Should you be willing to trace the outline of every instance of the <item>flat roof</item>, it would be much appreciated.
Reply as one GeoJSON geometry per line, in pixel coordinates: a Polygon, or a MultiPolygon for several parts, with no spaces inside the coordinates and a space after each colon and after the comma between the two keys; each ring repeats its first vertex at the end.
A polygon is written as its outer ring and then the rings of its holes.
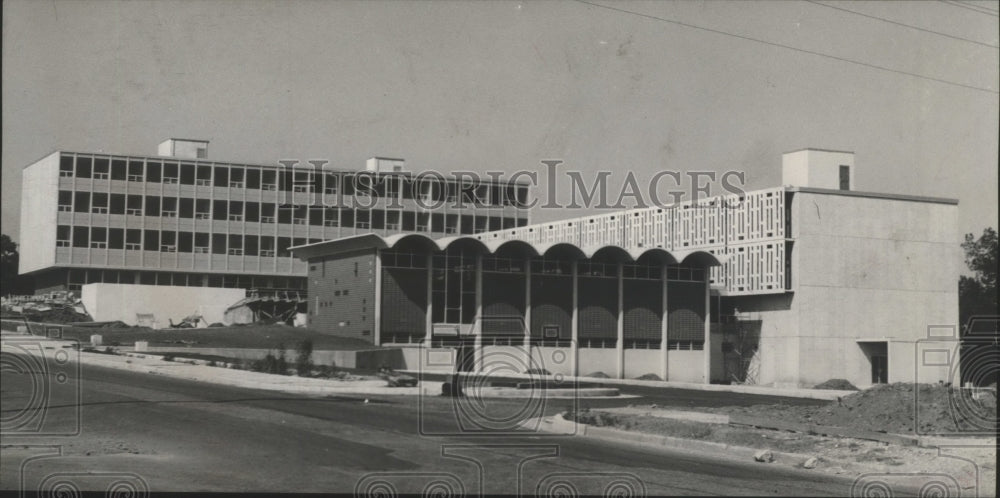
{"type": "Polygon", "coordinates": [[[807,151],[815,151],[822,152],[839,153],[854,154],[854,151],[838,150],[809,147],[806,147],[808,148],[804,148],[783,152],[783,154],[787,154],[796,152],[807,151]]]}
{"type": "Polygon", "coordinates": [[[837,195],[853,197],[858,197],[916,202],[922,202],[953,205],[959,205],[959,199],[899,194],[870,192],[847,190],[829,189],[810,187],[788,187],[786,191],[832,195],[837,195]]]}
{"type": "MultiPolygon", "coordinates": [[[[218,160],[203,158],[180,158],[172,156],[147,155],[137,154],[77,151],[57,149],[22,167],[25,169],[54,154],[72,154],[92,156],[105,156],[109,158],[117,158],[168,161],[190,164],[214,166],[243,166],[278,169],[287,167],[276,160],[276,164],[266,164],[218,160]]],[[[431,172],[436,173],[447,179],[458,178],[452,173],[447,174],[433,170],[426,170],[421,172],[403,171],[372,171],[364,168],[352,169],[340,167],[333,167],[328,162],[321,167],[321,171],[347,173],[358,173],[416,177],[427,172],[427,177],[434,177],[431,172]]],[[[530,180],[519,178],[514,182],[507,181],[499,183],[499,185],[530,185],[530,180]]],[[[313,169],[309,160],[301,160],[292,168],[313,169]]],[[[480,183],[492,185],[497,183],[492,181],[491,177],[484,175],[480,178],[480,183]]],[[[383,159],[405,161],[405,159],[376,158],[383,159]]]]}
{"type": "Polygon", "coordinates": [[[161,143],[172,140],[177,141],[197,142],[202,143],[210,143],[209,140],[195,139],[183,138],[179,138],[171,137],[173,138],[168,138],[164,140],[161,143]]]}

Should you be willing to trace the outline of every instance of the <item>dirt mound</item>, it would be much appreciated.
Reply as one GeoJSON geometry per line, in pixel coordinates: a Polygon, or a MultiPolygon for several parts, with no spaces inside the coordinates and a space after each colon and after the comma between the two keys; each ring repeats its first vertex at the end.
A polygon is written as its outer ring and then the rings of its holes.
{"type": "Polygon", "coordinates": [[[859,389],[848,381],[844,379],[830,379],[822,383],[813,386],[813,389],[834,390],[849,390],[858,391],[859,389]]]}
{"type": "Polygon", "coordinates": [[[653,373],[649,373],[643,375],[636,378],[638,380],[662,381],[662,379],[657,375],[653,373]]]}
{"type": "Polygon", "coordinates": [[[610,378],[610,376],[601,371],[599,371],[588,374],[587,377],[600,378],[610,378]]]}
{"type": "Polygon", "coordinates": [[[903,434],[938,434],[943,435],[991,430],[996,420],[996,391],[981,394],[980,399],[975,399],[970,392],[941,384],[926,384],[894,383],[878,386],[846,396],[825,406],[816,407],[810,406],[764,405],[727,408],[725,412],[758,417],[770,417],[791,422],[853,428],[863,430],[903,434]]]}

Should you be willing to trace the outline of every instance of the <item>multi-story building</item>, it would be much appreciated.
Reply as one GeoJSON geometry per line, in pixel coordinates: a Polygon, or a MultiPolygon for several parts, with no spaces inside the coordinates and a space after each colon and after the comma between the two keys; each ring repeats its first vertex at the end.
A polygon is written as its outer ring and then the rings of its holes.
{"type": "Polygon", "coordinates": [[[306,264],[293,258],[288,247],[364,233],[422,233],[432,236],[475,233],[527,225],[528,213],[522,206],[528,195],[528,185],[484,181],[463,186],[457,178],[440,175],[414,175],[405,171],[402,159],[371,158],[363,170],[333,169],[325,161],[289,162],[268,165],[208,160],[208,141],[171,139],[160,144],[157,156],[145,156],[57,151],[24,168],[20,239],[21,248],[20,273],[33,275],[37,294],[57,290],[77,291],[86,283],[113,283],[240,288],[262,290],[305,290],[306,264]]]}
{"type": "Polygon", "coordinates": [[[598,371],[622,379],[654,374],[666,380],[741,382],[780,386],[809,386],[837,377],[861,386],[884,382],[949,379],[947,366],[923,364],[916,347],[934,328],[954,331],[957,320],[957,284],[961,263],[957,231],[957,200],[855,191],[853,153],[810,149],[784,154],[782,187],[655,207],[563,220],[457,237],[385,236],[372,234],[292,248],[295,254],[310,262],[310,319],[333,331],[403,348],[409,367],[428,366],[416,358],[445,346],[455,347],[457,363],[478,370],[494,354],[516,346],[524,351],[525,365],[567,375],[587,375],[598,371]],[[358,288],[342,293],[360,277],[358,288]],[[357,275],[357,264],[369,270],[357,275]]]}

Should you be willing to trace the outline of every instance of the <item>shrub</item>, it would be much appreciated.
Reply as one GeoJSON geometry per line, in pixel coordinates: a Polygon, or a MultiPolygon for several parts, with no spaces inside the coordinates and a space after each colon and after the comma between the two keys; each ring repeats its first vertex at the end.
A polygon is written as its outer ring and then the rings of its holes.
{"type": "Polygon", "coordinates": [[[309,376],[312,372],[314,365],[312,359],[313,345],[312,341],[307,339],[299,343],[299,344],[296,350],[295,369],[298,376],[309,376]]]}

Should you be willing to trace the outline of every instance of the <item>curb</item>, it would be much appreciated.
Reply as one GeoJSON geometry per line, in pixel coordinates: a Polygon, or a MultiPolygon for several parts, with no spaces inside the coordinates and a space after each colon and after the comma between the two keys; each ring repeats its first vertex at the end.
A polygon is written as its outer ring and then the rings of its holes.
{"type": "MultiPolygon", "coordinates": [[[[792,389],[756,386],[712,384],[704,384],[674,381],[652,381],[633,379],[622,379],[600,378],[552,374],[548,375],[540,374],[505,373],[497,377],[536,380],[545,379],[560,382],[572,381],[584,383],[649,387],[682,389],[703,391],[726,392],[784,397],[790,397],[830,401],[859,391],[820,390],[810,389],[792,389]]],[[[419,370],[399,370],[406,373],[419,375],[423,373],[442,374],[451,374],[455,372],[439,372],[433,371],[423,372],[419,370]]],[[[461,376],[479,375],[479,372],[457,372],[461,376]]]]}
{"type": "MultiPolygon", "coordinates": [[[[128,356],[78,351],[77,359],[80,365],[91,365],[187,380],[243,388],[258,389],[296,394],[335,395],[339,394],[378,395],[405,395],[440,394],[442,382],[423,381],[416,387],[361,386],[355,385],[340,386],[321,379],[290,377],[174,362],[162,362],[162,358],[156,355],[128,356]],[[224,371],[229,375],[217,375],[224,371]],[[149,364],[154,361],[160,364],[149,364]]],[[[53,346],[44,346],[45,351],[72,347],[65,341],[51,340],[53,346]]],[[[5,339],[18,339],[21,337],[9,337],[5,334],[5,339]]]]}

